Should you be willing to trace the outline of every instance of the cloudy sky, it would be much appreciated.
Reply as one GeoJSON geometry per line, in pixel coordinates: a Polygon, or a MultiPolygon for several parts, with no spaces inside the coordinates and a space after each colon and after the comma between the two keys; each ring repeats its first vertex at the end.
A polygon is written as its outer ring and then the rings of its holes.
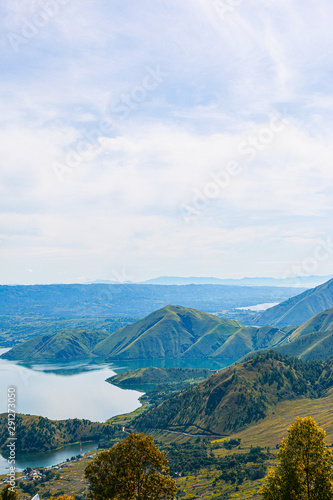
{"type": "Polygon", "coordinates": [[[1,157],[0,184],[0,283],[20,283],[83,282],[97,279],[138,281],[162,275],[234,277],[253,276],[283,277],[298,274],[328,274],[333,272],[332,202],[333,198],[333,98],[332,87],[333,37],[332,33],[333,3],[327,0],[3,0],[0,7],[1,101],[0,145],[1,157]]]}

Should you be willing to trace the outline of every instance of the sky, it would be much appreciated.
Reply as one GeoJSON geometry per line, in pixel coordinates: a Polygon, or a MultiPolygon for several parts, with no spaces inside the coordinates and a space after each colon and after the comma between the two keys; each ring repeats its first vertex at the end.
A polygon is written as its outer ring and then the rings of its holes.
{"type": "Polygon", "coordinates": [[[223,278],[254,276],[290,277],[298,275],[324,275],[333,273],[333,152],[332,33],[333,3],[329,0],[2,0],[0,7],[0,53],[1,69],[0,92],[0,284],[79,283],[101,279],[119,282],[139,281],[159,276],[213,276],[223,278]]]}

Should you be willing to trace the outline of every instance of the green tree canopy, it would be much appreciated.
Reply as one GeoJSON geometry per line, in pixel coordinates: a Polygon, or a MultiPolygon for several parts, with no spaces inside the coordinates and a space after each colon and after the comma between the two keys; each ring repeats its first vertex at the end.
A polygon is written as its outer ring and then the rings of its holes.
{"type": "Polygon", "coordinates": [[[17,495],[16,492],[12,491],[12,487],[9,485],[5,486],[1,491],[0,496],[1,500],[15,500],[17,499],[17,495]]]}
{"type": "Polygon", "coordinates": [[[143,433],[133,433],[108,450],[101,452],[85,470],[85,474],[90,484],[90,491],[89,496],[90,500],[109,500],[113,499],[130,500],[146,500],[171,499],[175,498],[176,492],[175,482],[169,475],[168,461],[165,456],[154,443],[153,439],[143,433]]]}
{"type": "Polygon", "coordinates": [[[276,469],[270,471],[266,479],[266,483],[261,492],[264,500],[333,500],[333,456],[331,451],[326,447],[324,439],[325,433],[310,416],[305,418],[297,418],[294,424],[289,427],[287,437],[283,439],[278,454],[278,465],[276,469]]]}

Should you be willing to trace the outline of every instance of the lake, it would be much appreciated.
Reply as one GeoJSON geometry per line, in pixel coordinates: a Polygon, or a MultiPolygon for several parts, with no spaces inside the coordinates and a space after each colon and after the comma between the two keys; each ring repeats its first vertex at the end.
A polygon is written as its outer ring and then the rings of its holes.
{"type": "MultiPolygon", "coordinates": [[[[28,467],[34,468],[39,467],[48,467],[59,464],[74,456],[77,456],[80,452],[80,444],[72,444],[57,450],[42,453],[38,453],[22,455],[16,455],[16,471],[18,472],[22,471],[28,467]]],[[[6,474],[8,471],[8,461],[0,454],[0,474],[6,474]]],[[[97,442],[90,442],[88,443],[82,443],[82,451],[85,453],[97,448],[98,444],[97,442]]]]}
{"type": "MultiPolygon", "coordinates": [[[[62,364],[51,363],[26,366],[11,361],[0,359],[0,413],[7,413],[7,388],[11,386],[16,388],[16,413],[39,415],[52,419],[81,418],[102,422],[115,415],[133,411],[141,405],[138,398],[143,394],[133,390],[123,390],[104,381],[116,373],[112,364],[96,364],[89,361],[73,362],[62,364]]],[[[41,466],[46,467],[57,464],[79,453],[79,445],[70,445],[59,450],[27,456],[16,456],[16,462],[17,470],[24,470],[27,466],[34,467],[41,466]]],[[[0,454],[0,474],[5,474],[8,470],[8,462],[0,454]]],[[[83,452],[96,448],[96,443],[83,443],[83,452]]],[[[0,349],[0,355],[7,350],[0,349]]]]}
{"type": "MultiPolygon", "coordinates": [[[[133,411],[141,406],[139,399],[142,393],[132,390],[123,390],[107,382],[106,379],[121,371],[139,368],[146,366],[219,369],[228,365],[220,361],[204,360],[154,360],[132,361],[113,363],[100,363],[90,360],[85,360],[62,363],[24,364],[7,360],[0,358],[0,413],[7,413],[7,387],[15,387],[17,400],[16,405],[16,413],[39,415],[57,420],[71,418],[88,419],[94,421],[104,422],[113,416],[133,411]]],[[[57,464],[79,453],[79,447],[71,445],[60,450],[22,457],[18,456],[16,464],[19,470],[27,467],[48,466],[57,464]]],[[[6,474],[7,461],[0,456],[0,474],[6,474]]],[[[83,447],[84,451],[89,451],[96,447],[96,443],[85,443],[83,447]]],[[[9,349],[0,349],[0,355],[4,352],[9,349]]]]}
{"type": "MultiPolygon", "coordinates": [[[[41,416],[56,420],[71,418],[84,418],[97,422],[105,422],[108,418],[133,411],[141,406],[139,399],[142,393],[132,390],[125,390],[108,383],[106,379],[124,370],[132,370],[146,366],[157,366],[163,368],[206,368],[219,369],[231,364],[220,361],[165,359],[120,362],[116,363],[100,363],[90,360],[85,360],[62,363],[36,363],[24,364],[0,358],[0,413],[7,413],[7,387],[15,387],[17,399],[16,412],[21,413],[41,416]]],[[[59,463],[79,453],[79,445],[70,445],[54,451],[23,456],[17,455],[16,460],[17,471],[22,470],[28,467],[48,467],[59,463]]],[[[5,474],[8,470],[8,461],[0,455],[0,474],[5,474]]],[[[86,452],[96,448],[96,443],[82,443],[83,451],[86,452]]],[[[8,350],[0,348],[0,355],[8,350]]]]}
{"type": "Polygon", "coordinates": [[[16,413],[39,415],[52,419],[81,418],[102,422],[115,415],[133,411],[140,406],[139,398],[141,393],[131,390],[123,390],[104,381],[116,373],[112,364],[99,364],[86,361],[57,364],[47,363],[28,366],[6,360],[0,358],[0,413],[7,412],[7,388],[11,386],[15,387],[17,400],[16,407],[16,413]]]}
{"type": "Polygon", "coordinates": [[[271,303],[266,303],[258,304],[251,306],[241,307],[235,308],[238,310],[248,310],[256,312],[260,312],[265,311],[270,308],[275,306],[279,304],[279,302],[269,302],[271,303]]]}

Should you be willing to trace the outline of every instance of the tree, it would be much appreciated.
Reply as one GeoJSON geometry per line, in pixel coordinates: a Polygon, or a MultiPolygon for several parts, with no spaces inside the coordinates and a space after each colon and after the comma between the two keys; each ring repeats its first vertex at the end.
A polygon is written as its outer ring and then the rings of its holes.
{"type": "Polygon", "coordinates": [[[265,484],[261,492],[264,500],[333,500],[333,454],[326,446],[324,441],[325,433],[310,416],[305,418],[297,418],[294,424],[289,427],[287,437],[283,439],[278,454],[278,465],[276,469],[269,471],[265,484]]]}
{"type": "Polygon", "coordinates": [[[89,500],[108,500],[112,499],[131,500],[143,500],[174,499],[177,489],[174,481],[169,475],[168,461],[165,456],[154,443],[153,439],[143,433],[132,433],[109,450],[101,452],[85,470],[85,474],[90,484],[89,500]]]}
{"type": "Polygon", "coordinates": [[[0,494],[0,496],[1,500],[15,500],[17,499],[17,495],[15,491],[11,491],[14,489],[9,485],[8,485],[4,488],[3,488],[0,494]]]}

